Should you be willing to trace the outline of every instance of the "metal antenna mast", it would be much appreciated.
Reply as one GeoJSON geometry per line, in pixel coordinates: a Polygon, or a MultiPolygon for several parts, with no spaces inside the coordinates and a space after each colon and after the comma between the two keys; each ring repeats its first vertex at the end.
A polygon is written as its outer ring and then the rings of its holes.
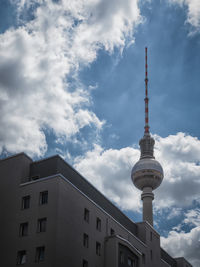
{"type": "Polygon", "coordinates": [[[145,134],[149,134],[149,122],[148,107],[149,98],[148,97],[148,71],[147,56],[147,47],[145,47],[145,100],[144,98],[145,102],[145,128],[144,126],[145,130],[145,134]]]}

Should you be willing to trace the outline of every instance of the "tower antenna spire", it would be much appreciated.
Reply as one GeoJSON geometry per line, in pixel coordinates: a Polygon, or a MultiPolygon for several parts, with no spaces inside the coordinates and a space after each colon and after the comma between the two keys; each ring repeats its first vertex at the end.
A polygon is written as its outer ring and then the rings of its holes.
{"type": "Polygon", "coordinates": [[[148,104],[149,100],[148,95],[148,70],[147,55],[147,47],[145,47],[145,100],[144,98],[145,102],[145,128],[144,126],[145,130],[145,135],[148,134],[149,134],[149,119],[148,104]]]}

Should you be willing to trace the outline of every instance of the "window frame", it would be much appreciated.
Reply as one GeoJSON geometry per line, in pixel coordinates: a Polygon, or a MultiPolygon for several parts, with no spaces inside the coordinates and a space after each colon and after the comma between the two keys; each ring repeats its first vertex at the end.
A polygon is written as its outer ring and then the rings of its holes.
{"type": "Polygon", "coordinates": [[[30,207],[30,199],[31,199],[30,195],[27,195],[22,197],[21,209],[24,210],[31,208],[30,207]],[[25,205],[26,201],[28,201],[28,206],[26,203],[25,205]]]}
{"type": "Polygon", "coordinates": [[[84,210],[84,222],[85,220],[88,224],[89,222],[89,218],[90,212],[86,207],[84,210]]]}
{"type": "Polygon", "coordinates": [[[82,263],[82,267],[88,267],[88,265],[89,265],[87,260],[83,259],[82,263]]]}
{"type": "Polygon", "coordinates": [[[21,250],[17,252],[17,261],[16,265],[22,265],[26,264],[27,257],[26,250],[21,250]]]}
{"type": "Polygon", "coordinates": [[[89,248],[89,238],[88,234],[84,233],[83,236],[83,245],[85,248],[89,248]]]}
{"type": "Polygon", "coordinates": [[[97,229],[100,233],[101,231],[101,220],[98,216],[96,219],[96,231],[97,229]]]}
{"type": "Polygon", "coordinates": [[[49,196],[48,190],[43,190],[45,191],[41,191],[39,197],[39,205],[43,205],[48,204],[48,194],[49,196]]]}
{"type": "Polygon", "coordinates": [[[96,255],[101,256],[101,243],[97,242],[96,243],[96,255]]]}
{"type": "Polygon", "coordinates": [[[40,247],[36,247],[35,260],[35,262],[41,262],[45,260],[45,246],[38,246],[40,247]],[[41,253],[43,253],[43,257],[41,259],[41,253]]]}
{"type": "Polygon", "coordinates": [[[47,226],[47,218],[45,217],[43,218],[39,218],[37,221],[37,233],[41,233],[46,232],[47,226]],[[44,222],[44,226],[43,224],[44,222]]]}
{"type": "Polygon", "coordinates": [[[23,222],[25,223],[20,223],[19,230],[19,236],[22,237],[28,236],[28,226],[29,226],[28,222],[23,222]],[[26,226],[25,228],[23,227],[26,226]]]}

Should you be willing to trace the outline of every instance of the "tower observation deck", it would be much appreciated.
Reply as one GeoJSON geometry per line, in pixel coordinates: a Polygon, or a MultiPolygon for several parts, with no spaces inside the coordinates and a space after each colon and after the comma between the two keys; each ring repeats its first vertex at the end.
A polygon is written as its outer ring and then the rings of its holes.
{"type": "Polygon", "coordinates": [[[135,164],[132,170],[131,177],[134,184],[138,189],[142,191],[141,198],[143,202],[143,221],[148,221],[153,227],[153,215],[152,202],[154,198],[154,194],[152,191],[158,187],[159,187],[163,179],[163,171],[162,167],[159,162],[155,160],[154,153],[154,147],[155,141],[151,136],[149,130],[149,121],[148,104],[149,100],[148,95],[148,76],[147,53],[147,46],[145,49],[145,100],[144,98],[145,104],[145,119],[144,134],[143,138],[139,142],[141,154],[139,161],[135,164]]]}

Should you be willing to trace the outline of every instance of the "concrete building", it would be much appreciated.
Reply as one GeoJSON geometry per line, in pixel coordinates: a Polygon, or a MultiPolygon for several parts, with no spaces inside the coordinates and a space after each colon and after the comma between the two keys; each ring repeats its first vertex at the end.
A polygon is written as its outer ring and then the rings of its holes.
{"type": "Polygon", "coordinates": [[[30,267],[36,266],[53,267],[127,267],[131,266],[144,267],[192,267],[184,258],[174,259],[160,247],[160,236],[148,221],[134,223],[74,169],[58,156],[55,156],[35,162],[25,154],[21,153],[17,155],[0,160],[0,208],[1,212],[0,229],[1,243],[0,241],[1,262],[0,267],[13,267],[17,265],[22,265],[30,267]]]}

